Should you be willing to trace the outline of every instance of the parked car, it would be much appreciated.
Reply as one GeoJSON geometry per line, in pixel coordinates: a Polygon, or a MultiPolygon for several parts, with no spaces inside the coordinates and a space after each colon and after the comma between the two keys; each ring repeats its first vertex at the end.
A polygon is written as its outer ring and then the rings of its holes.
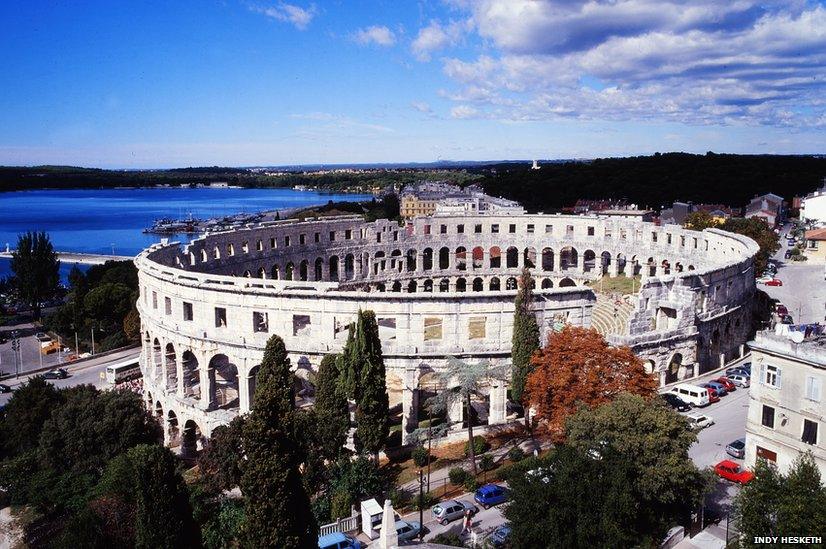
{"type": "Polygon", "coordinates": [[[68,377],[68,373],[65,369],[61,368],[55,368],[57,369],[50,370],[44,373],[43,376],[44,379],[64,379],[68,377]]]}
{"type": "Polygon", "coordinates": [[[660,395],[666,404],[672,408],[680,412],[690,411],[690,405],[674,393],[665,393],[660,395]]]}
{"type": "Polygon", "coordinates": [[[485,509],[503,502],[507,501],[507,494],[504,488],[494,484],[486,484],[478,489],[475,493],[474,500],[478,503],[485,509]]]}
{"type": "Polygon", "coordinates": [[[745,454],[745,438],[740,438],[733,441],[726,446],[726,452],[730,455],[736,458],[743,459],[745,454]]]}
{"type": "Polygon", "coordinates": [[[507,523],[496,528],[492,534],[488,538],[489,543],[495,547],[504,547],[508,545],[511,532],[511,527],[507,523]]]}
{"type": "Polygon", "coordinates": [[[688,414],[685,416],[688,421],[691,428],[698,431],[702,429],[710,426],[714,424],[714,420],[710,416],[699,414],[688,414]]]}
{"type": "Polygon", "coordinates": [[[715,382],[719,383],[725,387],[727,392],[731,392],[736,390],[736,385],[730,381],[727,377],[723,376],[718,378],[714,379],[715,382]]]}
{"type": "Polygon", "coordinates": [[[704,385],[702,386],[708,393],[708,400],[710,404],[713,403],[719,402],[720,398],[716,390],[713,388],[705,387],[704,385]]]}
{"type": "Polygon", "coordinates": [[[715,465],[714,470],[719,476],[727,480],[741,484],[746,484],[754,478],[754,474],[751,472],[743,468],[738,464],[730,460],[724,460],[715,465]]]}
{"type": "Polygon", "coordinates": [[[748,388],[750,385],[750,376],[743,373],[737,373],[727,376],[730,381],[739,387],[748,388]]]}
{"type": "Polygon", "coordinates": [[[694,385],[686,383],[681,383],[671,388],[670,392],[678,397],[692,406],[705,406],[709,404],[709,398],[708,391],[704,388],[694,385]]]}
{"type": "Polygon", "coordinates": [[[784,259],[790,259],[792,256],[791,250],[789,249],[787,249],[784,254],[784,259]]]}
{"type": "Polygon", "coordinates": [[[748,364],[732,367],[726,369],[726,375],[727,377],[733,374],[743,374],[750,375],[750,363],[748,364]]]}
{"type": "Polygon", "coordinates": [[[319,549],[361,549],[362,546],[360,541],[346,534],[339,532],[335,532],[319,537],[318,542],[319,549]]]}
{"type": "Polygon", "coordinates": [[[700,385],[707,388],[714,389],[719,397],[726,396],[728,393],[726,386],[716,381],[712,380],[700,385]]]}
{"type": "Polygon", "coordinates": [[[454,500],[436,504],[430,509],[433,516],[440,524],[445,525],[454,520],[460,519],[464,516],[466,511],[470,511],[472,516],[478,512],[478,507],[469,502],[461,500],[454,500]]]}
{"type": "Polygon", "coordinates": [[[775,312],[779,315],[784,315],[789,314],[788,308],[783,304],[778,302],[775,306],[775,312]]]}
{"type": "Polygon", "coordinates": [[[783,286],[783,282],[780,279],[776,278],[772,278],[771,280],[765,283],[765,285],[770,286],[783,286]]]}
{"type": "Polygon", "coordinates": [[[774,279],[773,275],[764,274],[762,275],[756,279],[756,283],[761,284],[766,284],[774,279]]]}
{"type": "Polygon", "coordinates": [[[36,339],[41,342],[47,342],[51,341],[52,338],[45,333],[41,332],[39,332],[35,334],[36,339]]]}
{"type": "Polygon", "coordinates": [[[11,387],[7,385],[3,384],[0,384],[0,393],[8,393],[12,391],[11,387]]]}
{"type": "Polygon", "coordinates": [[[411,540],[417,537],[421,530],[421,524],[416,521],[411,521],[399,520],[395,522],[395,526],[399,542],[411,540]]]}

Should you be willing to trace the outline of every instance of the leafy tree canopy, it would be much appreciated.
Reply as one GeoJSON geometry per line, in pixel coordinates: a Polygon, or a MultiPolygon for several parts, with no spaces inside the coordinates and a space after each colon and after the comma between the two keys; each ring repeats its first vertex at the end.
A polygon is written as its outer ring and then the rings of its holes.
{"type": "Polygon", "coordinates": [[[40,317],[40,303],[54,297],[58,289],[59,283],[59,263],[56,252],[46,232],[29,232],[19,236],[16,250],[12,251],[11,269],[14,274],[18,296],[32,307],[36,318],[40,317]]]}

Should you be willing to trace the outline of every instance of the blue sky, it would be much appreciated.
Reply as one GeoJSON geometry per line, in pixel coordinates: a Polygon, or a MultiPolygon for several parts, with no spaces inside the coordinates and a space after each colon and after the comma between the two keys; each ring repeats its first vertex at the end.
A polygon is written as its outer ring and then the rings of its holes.
{"type": "Polygon", "coordinates": [[[0,36],[0,165],[63,164],[106,167],[174,167],[178,166],[427,161],[447,159],[562,158],[641,154],[672,150],[759,153],[826,153],[826,5],[808,1],[615,0],[608,2],[569,0],[300,1],[46,2],[0,3],[4,31],[0,36]]]}

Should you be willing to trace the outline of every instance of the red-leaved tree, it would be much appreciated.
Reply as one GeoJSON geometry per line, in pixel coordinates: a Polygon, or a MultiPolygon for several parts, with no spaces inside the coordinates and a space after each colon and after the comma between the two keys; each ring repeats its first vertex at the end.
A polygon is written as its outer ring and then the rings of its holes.
{"type": "Polygon", "coordinates": [[[593,407],[611,401],[618,393],[627,392],[649,398],[656,394],[657,382],[653,376],[645,372],[642,361],[627,347],[610,347],[600,334],[592,329],[567,326],[562,331],[550,334],[547,344],[531,358],[534,369],[527,378],[526,387],[527,401],[535,411],[537,419],[545,424],[555,438],[562,439],[566,419],[582,405],[593,407]]]}

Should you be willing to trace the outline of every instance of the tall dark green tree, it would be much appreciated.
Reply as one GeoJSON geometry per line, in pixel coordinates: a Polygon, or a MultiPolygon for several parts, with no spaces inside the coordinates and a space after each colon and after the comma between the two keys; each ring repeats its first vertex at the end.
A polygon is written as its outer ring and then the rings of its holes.
{"type": "Polygon", "coordinates": [[[49,238],[45,232],[28,232],[19,236],[16,250],[12,254],[11,269],[15,277],[17,290],[20,298],[32,307],[36,319],[40,317],[40,303],[54,296],[58,289],[59,281],[59,263],[57,255],[49,238]]]}
{"type": "Polygon", "coordinates": [[[379,451],[385,446],[389,430],[389,403],[386,385],[386,376],[377,321],[374,311],[359,311],[357,322],[351,329],[352,338],[344,349],[344,364],[346,368],[348,384],[356,403],[356,422],[355,443],[357,451],[372,452],[377,460],[379,451]]]}
{"type": "Polygon", "coordinates": [[[199,469],[202,475],[204,485],[211,491],[218,492],[225,490],[230,490],[239,485],[241,477],[241,467],[244,453],[243,448],[243,431],[245,420],[245,416],[237,416],[227,425],[222,425],[215,428],[212,433],[207,446],[198,458],[199,469]]]}
{"type": "Polygon", "coordinates": [[[268,341],[259,372],[253,409],[247,418],[243,431],[243,444],[247,458],[241,478],[241,488],[245,498],[245,521],[242,534],[242,542],[245,547],[283,547],[287,548],[312,547],[317,543],[318,528],[299,469],[304,459],[302,447],[298,440],[293,377],[284,341],[274,334],[268,341]]]}
{"type": "Polygon", "coordinates": [[[512,376],[511,391],[512,397],[516,402],[521,402],[527,377],[532,370],[531,357],[540,347],[539,336],[539,329],[535,315],[532,310],[532,294],[533,280],[529,271],[526,267],[522,272],[519,281],[519,289],[515,301],[515,307],[512,342],[512,376]]]}
{"type": "Polygon", "coordinates": [[[339,360],[338,355],[327,355],[321,362],[316,380],[315,408],[319,438],[325,458],[332,461],[336,459],[342,455],[347,438],[349,427],[349,406],[340,381],[339,360]]]}
{"type": "Polygon", "coordinates": [[[200,532],[193,520],[187,488],[181,476],[176,469],[176,459],[169,449],[159,445],[140,445],[129,450],[128,455],[134,471],[134,494],[136,506],[135,525],[135,547],[140,548],[164,548],[197,547],[200,543],[200,532]]]}
{"type": "Polygon", "coordinates": [[[4,413],[0,418],[0,457],[14,456],[37,447],[40,434],[44,424],[49,418],[53,410],[62,400],[62,395],[55,387],[38,376],[21,385],[13,394],[6,406],[4,413]]]}

